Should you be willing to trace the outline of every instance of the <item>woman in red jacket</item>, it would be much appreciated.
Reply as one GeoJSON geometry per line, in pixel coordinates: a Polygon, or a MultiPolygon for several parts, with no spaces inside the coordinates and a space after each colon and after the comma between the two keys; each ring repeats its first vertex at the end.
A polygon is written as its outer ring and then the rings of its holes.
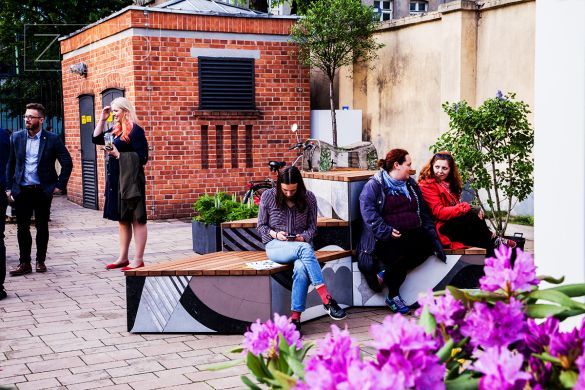
{"type": "Polygon", "coordinates": [[[488,256],[493,255],[493,249],[501,245],[516,247],[515,241],[497,237],[488,227],[484,218],[483,210],[472,208],[468,203],[460,201],[463,186],[461,177],[451,153],[443,151],[434,155],[427,164],[423,167],[419,176],[419,185],[424,198],[427,203],[436,222],[436,229],[442,244],[445,248],[460,249],[471,246],[485,248],[488,252],[488,256]]]}

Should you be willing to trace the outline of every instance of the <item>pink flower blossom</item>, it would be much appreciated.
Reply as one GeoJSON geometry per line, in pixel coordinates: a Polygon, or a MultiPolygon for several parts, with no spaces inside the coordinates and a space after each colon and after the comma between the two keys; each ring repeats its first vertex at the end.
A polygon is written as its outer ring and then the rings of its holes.
{"type": "Polygon", "coordinates": [[[585,389],[585,355],[581,355],[575,362],[577,367],[579,371],[579,374],[577,382],[575,386],[574,385],[574,389],[585,389]]]}
{"type": "Polygon", "coordinates": [[[243,343],[244,353],[250,352],[257,356],[266,352],[269,356],[278,355],[279,336],[281,333],[289,345],[294,345],[299,349],[303,346],[300,338],[300,334],[286,316],[280,316],[275,312],[273,321],[269,320],[263,324],[258,320],[250,326],[250,330],[245,333],[243,343]]]}
{"type": "Polygon", "coordinates": [[[422,349],[434,349],[437,345],[437,341],[425,333],[424,329],[413,320],[401,315],[390,315],[385,318],[382,324],[374,324],[369,328],[374,340],[371,345],[379,350],[391,350],[394,346],[398,346],[402,351],[408,351],[422,349]]]}
{"type": "Polygon", "coordinates": [[[465,308],[461,302],[453,297],[447,289],[444,296],[434,296],[431,291],[420,297],[418,301],[421,306],[418,312],[419,316],[425,306],[434,317],[437,323],[442,324],[447,327],[451,327],[457,325],[464,316],[465,312],[465,308]]]}
{"type": "Polygon", "coordinates": [[[501,245],[495,252],[496,257],[486,259],[484,268],[485,276],[480,279],[481,289],[485,291],[496,291],[501,289],[508,293],[515,292],[522,292],[531,291],[533,287],[540,283],[536,276],[536,269],[532,256],[517,249],[517,257],[512,268],[510,261],[511,254],[512,249],[501,245]]]}
{"type": "Polygon", "coordinates": [[[525,319],[522,303],[512,298],[508,304],[499,301],[492,307],[484,303],[476,302],[471,310],[466,317],[466,321],[462,324],[461,333],[465,336],[469,336],[471,344],[475,347],[479,346],[486,347],[508,346],[510,344],[523,338],[525,333],[525,319]]]}
{"type": "Polygon", "coordinates": [[[476,371],[483,373],[485,375],[480,379],[479,390],[490,390],[494,389],[503,390],[522,390],[530,377],[528,373],[521,371],[523,363],[523,355],[512,352],[504,347],[487,348],[478,358],[472,367],[476,371]]]}

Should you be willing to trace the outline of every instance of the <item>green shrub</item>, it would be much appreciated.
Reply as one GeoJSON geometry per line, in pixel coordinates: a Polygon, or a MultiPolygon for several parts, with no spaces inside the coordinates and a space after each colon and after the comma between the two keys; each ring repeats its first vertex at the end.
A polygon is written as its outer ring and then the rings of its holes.
{"type": "Polygon", "coordinates": [[[197,199],[192,206],[195,213],[193,220],[207,224],[211,224],[218,225],[224,222],[246,219],[257,217],[259,207],[252,202],[245,204],[238,202],[235,195],[230,195],[224,192],[218,192],[213,195],[207,194],[203,195],[197,199]]]}

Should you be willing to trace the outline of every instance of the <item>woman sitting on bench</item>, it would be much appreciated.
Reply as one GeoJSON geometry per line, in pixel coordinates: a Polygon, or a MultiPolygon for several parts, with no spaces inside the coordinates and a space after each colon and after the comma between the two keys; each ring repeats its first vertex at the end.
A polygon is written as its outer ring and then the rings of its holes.
{"type": "Polygon", "coordinates": [[[346,318],[346,313],[331,296],[325,286],[320,266],[315,256],[312,242],[317,230],[317,203],[316,198],[312,192],[306,190],[299,168],[292,166],[284,169],[278,176],[276,188],[269,189],[262,194],[259,209],[257,229],[261,236],[269,259],[280,264],[289,264],[294,263],[291,305],[292,314],[291,321],[300,331],[300,320],[301,314],[305,309],[309,283],[313,285],[318,293],[330,317],[335,320],[340,320],[346,318]]]}
{"type": "Polygon", "coordinates": [[[402,149],[392,149],[378,165],[383,168],[366,183],[359,197],[361,214],[363,221],[362,235],[358,247],[358,257],[359,267],[371,288],[376,291],[380,290],[376,275],[380,262],[385,267],[377,276],[388,288],[388,295],[385,300],[391,311],[407,314],[410,310],[399,294],[399,289],[406,277],[408,271],[423,263],[432,253],[445,262],[446,256],[438,239],[433,222],[418,186],[410,176],[412,161],[407,151],[402,149]]]}
{"type": "Polygon", "coordinates": [[[513,240],[509,240],[496,236],[488,227],[484,218],[483,210],[472,208],[469,203],[460,201],[463,187],[462,180],[451,152],[443,151],[434,155],[422,169],[419,176],[419,184],[424,198],[430,209],[432,214],[436,221],[436,230],[443,246],[452,249],[461,249],[471,246],[485,248],[489,257],[494,255],[494,248],[501,245],[505,245],[513,248],[517,245],[513,240]]]}

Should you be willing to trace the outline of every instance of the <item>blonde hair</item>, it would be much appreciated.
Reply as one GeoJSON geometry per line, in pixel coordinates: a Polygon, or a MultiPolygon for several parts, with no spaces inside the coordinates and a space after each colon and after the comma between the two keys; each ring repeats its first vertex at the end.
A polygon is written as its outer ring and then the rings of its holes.
{"type": "Polygon", "coordinates": [[[120,97],[113,99],[109,106],[113,109],[119,109],[124,111],[124,121],[117,123],[114,127],[113,134],[116,136],[120,136],[123,141],[129,143],[130,139],[129,137],[132,130],[133,124],[137,124],[137,118],[134,107],[130,101],[124,97],[120,97]]]}

